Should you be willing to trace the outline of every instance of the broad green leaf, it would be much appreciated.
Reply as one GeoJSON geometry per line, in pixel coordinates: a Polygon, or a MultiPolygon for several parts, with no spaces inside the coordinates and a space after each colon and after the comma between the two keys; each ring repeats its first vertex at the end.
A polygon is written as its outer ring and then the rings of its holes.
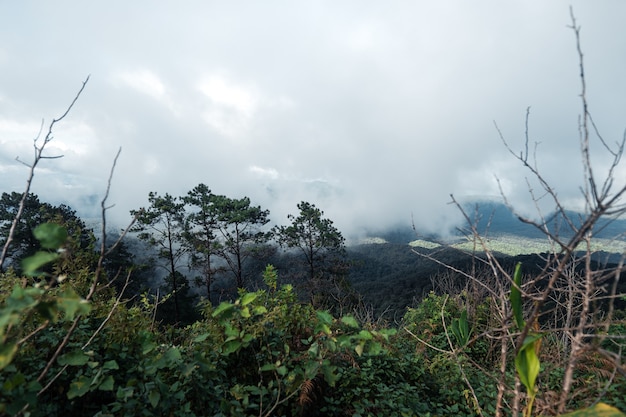
{"type": "Polygon", "coordinates": [[[322,371],[325,380],[331,387],[334,386],[337,381],[339,377],[336,372],[337,368],[336,366],[331,366],[327,360],[323,363],[322,367],[322,371]]]}
{"type": "Polygon", "coordinates": [[[360,339],[365,340],[372,340],[373,338],[373,337],[372,333],[366,330],[361,330],[358,335],[360,339]]]}
{"type": "Polygon", "coordinates": [[[167,363],[171,364],[179,362],[182,358],[182,356],[179,349],[177,348],[169,348],[165,353],[163,357],[163,358],[167,363]]]}
{"type": "Polygon", "coordinates": [[[261,305],[262,306],[257,306],[253,308],[252,314],[255,316],[264,314],[268,311],[266,307],[261,305]]]}
{"type": "Polygon", "coordinates": [[[103,364],[102,369],[107,370],[118,370],[119,368],[119,366],[115,360],[109,360],[111,361],[107,361],[103,364]]]}
{"type": "Polygon", "coordinates": [[[364,349],[364,344],[357,344],[354,349],[358,356],[362,356],[364,349]]]}
{"type": "Polygon", "coordinates": [[[192,374],[192,373],[197,367],[198,366],[194,363],[188,363],[184,365],[184,366],[180,371],[181,375],[187,377],[192,374]]]}
{"type": "Polygon", "coordinates": [[[345,316],[341,318],[342,323],[343,323],[350,327],[354,328],[358,328],[359,326],[358,322],[357,321],[354,317],[350,316],[345,316]]]}
{"type": "Polygon", "coordinates": [[[202,342],[206,340],[210,335],[210,333],[205,333],[196,337],[195,337],[193,341],[196,343],[202,342]]]}
{"type": "Polygon", "coordinates": [[[276,369],[276,365],[273,363],[270,363],[263,365],[260,369],[261,372],[272,371],[276,369]]]}
{"type": "Polygon", "coordinates": [[[109,375],[105,377],[105,378],[100,384],[98,387],[99,390],[104,391],[112,391],[114,387],[114,381],[113,376],[109,375]]]}
{"type": "Polygon", "coordinates": [[[241,299],[241,305],[244,306],[248,305],[249,304],[257,298],[258,294],[256,293],[245,293],[241,299]]]}
{"type": "Polygon", "coordinates": [[[222,354],[224,355],[228,355],[238,350],[241,346],[241,342],[238,340],[232,340],[224,343],[222,350],[222,354]]]}
{"type": "Polygon", "coordinates": [[[39,251],[33,255],[22,260],[22,269],[25,275],[30,276],[34,276],[38,274],[38,270],[43,266],[55,260],[59,257],[59,254],[51,252],[47,252],[39,251]]]}
{"type": "Polygon", "coordinates": [[[611,406],[604,403],[600,403],[588,408],[570,413],[562,414],[561,417],[626,417],[626,415],[616,408],[611,406]]]}
{"type": "Polygon", "coordinates": [[[145,355],[155,349],[157,345],[153,341],[149,340],[143,340],[141,346],[142,350],[142,354],[145,355]]]}
{"type": "Polygon", "coordinates": [[[59,308],[65,312],[65,318],[68,320],[73,320],[76,315],[84,315],[89,313],[91,309],[91,305],[87,301],[83,299],[75,292],[71,288],[63,292],[58,299],[58,304],[59,308]]]}
{"type": "MultiPolygon", "coordinates": [[[[6,308],[4,311],[10,310],[11,311],[17,311],[29,309],[37,305],[39,301],[39,297],[43,294],[43,290],[39,288],[28,287],[26,288],[22,288],[17,284],[13,289],[10,296],[6,301],[6,308]]],[[[2,317],[6,317],[6,313],[4,313],[2,317]]]]}
{"type": "Polygon", "coordinates": [[[48,249],[58,249],[64,244],[68,236],[66,229],[60,225],[55,223],[44,223],[33,229],[33,234],[37,240],[39,240],[42,247],[48,249]]]}
{"type": "Polygon", "coordinates": [[[316,342],[315,342],[309,347],[308,352],[311,357],[317,357],[319,353],[319,344],[316,342]]]}
{"type": "Polygon", "coordinates": [[[318,373],[320,367],[320,363],[316,360],[313,360],[305,362],[304,367],[304,374],[306,379],[311,379],[315,378],[318,373]]]}
{"type": "Polygon", "coordinates": [[[368,347],[368,354],[371,355],[379,355],[383,350],[382,344],[378,342],[372,342],[368,347]]]}
{"type": "Polygon", "coordinates": [[[57,361],[60,365],[81,366],[86,364],[91,358],[81,350],[69,352],[58,357],[57,361]]]}
{"type": "Polygon", "coordinates": [[[326,324],[324,323],[320,323],[315,327],[314,332],[315,334],[322,332],[327,335],[330,335],[331,333],[330,327],[326,324]]]}
{"type": "Polygon", "coordinates": [[[150,403],[153,408],[156,408],[160,400],[160,393],[157,388],[153,389],[152,389],[149,394],[149,399],[150,403]]]}
{"type": "Polygon", "coordinates": [[[326,311],[317,311],[316,314],[318,319],[324,324],[330,325],[333,321],[333,316],[329,313],[326,311]]]}
{"type": "Polygon", "coordinates": [[[92,380],[83,375],[78,380],[71,383],[70,388],[67,394],[67,398],[71,400],[71,399],[82,396],[88,392],[91,386],[92,380]]]}
{"type": "Polygon", "coordinates": [[[515,358],[515,366],[521,381],[526,388],[528,393],[534,393],[535,389],[535,382],[540,370],[540,361],[535,350],[535,344],[541,337],[541,335],[534,334],[527,336],[522,347],[515,358]]]}
{"type": "Polygon", "coordinates": [[[230,310],[234,308],[234,304],[233,304],[229,302],[223,302],[212,312],[212,317],[217,317],[225,312],[230,310]]]}
{"type": "Polygon", "coordinates": [[[17,344],[13,343],[4,343],[0,348],[0,370],[4,369],[8,365],[10,364],[13,358],[17,352],[18,348],[17,344]]]}

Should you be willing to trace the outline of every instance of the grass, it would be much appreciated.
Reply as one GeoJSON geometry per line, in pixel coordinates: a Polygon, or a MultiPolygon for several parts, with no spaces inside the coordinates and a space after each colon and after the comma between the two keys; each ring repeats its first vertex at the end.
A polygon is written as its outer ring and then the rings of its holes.
{"type": "MultiPolygon", "coordinates": [[[[498,234],[486,239],[485,244],[491,251],[513,256],[520,255],[542,253],[553,251],[554,249],[546,239],[532,238],[528,238],[515,235],[503,234],[498,234]]],[[[592,251],[597,252],[602,251],[610,253],[623,253],[626,249],[626,242],[622,240],[608,239],[596,239],[592,241],[592,251]]],[[[483,252],[483,248],[479,243],[468,240],[449,243],[451,247],[467,252],[483,252]]],[[[428,249],[433,249],[442,245],[434,242],[423,240],[415,240],[408,244],[413,247],[420,247],[428,249]]],[[[584,250],[584,246],[577,249],[584,250]]]]}

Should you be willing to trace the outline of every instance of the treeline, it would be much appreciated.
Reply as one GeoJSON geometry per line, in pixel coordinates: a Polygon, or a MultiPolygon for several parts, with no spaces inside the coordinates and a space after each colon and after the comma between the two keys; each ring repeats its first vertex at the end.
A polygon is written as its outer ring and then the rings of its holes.
{"type": "MultiPolygon", "coordinates": [[[[289,225],[268,227],[270,211],[253,205],[248,197],[236,198],[215,194],[204,184],[199,184],[182,197],[149,192],[147,206],[130,211],[135,221],[125,242],[119,244],[107,257],[104,265],[107,278],[121,291],[125,275],[133,270],[124,289],[130,298],[147,291],[160,306],[159,318],[175,323],[189,323],[198,318],[197,304],[200,299],[216,302],[236,297],[238,289],[252,289],[260,284],[262,271],[269,262],[289,270],[283,278],[296,286],[299,296],[317,306],[336,304],[349,293],[346,277],[349,271],[343,236],[330,219],[325,218],[322,210],[307,201],[297,204],[298,215],[288,215],[289,225]]],[[[32,232],[37,225],[47,222],[60,224],[67,229],[71,239],[64,258],[67,268],[95,268],[97,245],[96,236],[72,208],[65,205],[56,206],[40,201],[36,195],[28,194],[6,262],[20,274],[21,266],[17,260],[32,255],[40,248],[32,232]]],[[[3,193],[0,202],[0,232],[6,237],[21,200],[21,193],[3,193]]]]}

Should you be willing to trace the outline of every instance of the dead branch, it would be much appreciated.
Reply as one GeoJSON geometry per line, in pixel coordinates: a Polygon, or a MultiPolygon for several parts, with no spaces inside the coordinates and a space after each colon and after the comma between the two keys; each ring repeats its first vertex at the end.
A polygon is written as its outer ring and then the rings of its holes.
{"type": "Polygon", "coordinates": [[[24,208],[25,202],[29,194],[36,167],[42,159],[53,159],[60,158],[64,155],[52,156],[45,156],[44,153],[46,146],[53,138],[53,131],[56,124],[61,121],[67,116],[82,93],[91,76],[87,77],[69,105],[61,116],[52,120],[48,128],[48,132],[39,146],[38,143],[42,131],[41,127],[38,134],[33,141],[34,157],[32,164],[27,164],[16,158],[21,163],[29,167],[29,173],[27,177],[26,186],[19,203],[17,212],[13,220],[0,257],[0,272],[2,272],[4,263],[7,256],[9,247],[12,242],[17,226],[21,218],[24,208]]]}

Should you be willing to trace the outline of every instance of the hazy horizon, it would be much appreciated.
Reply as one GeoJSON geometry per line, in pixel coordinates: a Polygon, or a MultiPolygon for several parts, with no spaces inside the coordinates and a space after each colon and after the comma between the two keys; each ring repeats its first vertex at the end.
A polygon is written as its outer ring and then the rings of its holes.
{"type": "MultiPolygon", "coordinates": [[[[574,0],[503,2],[497,0],[424,2],[318,2],[208,3],[196,0],[179,4],[142,1],[128,3],[117,0],[101,4],[66,1],[0,2],[0,175],[3,192],[23,192],[28,169],[14,158],[31,162],[33,141],[44,118],[44,126],[63,113],[88,74],[91,79],[72,112],[58,125],[46,155],[64,154],[62,159],[41,161],[31,190],[46,202],[69,204],[84,218],[96,217],[116,150],[123,148],[111,187],[109,223],[122,228],[130,219],[129,210],[147,205],[149,191],[180,196],[202,182],[216,192],[233,198],[250,197],[253,204],[270,210],[271,223],[285,225],[301,200],[316,204],[349,239],[371,231],[415,224],[420,233],[442,232],[455,226],[461,220],[449,197],[499,196],[497,177],[508,199],[523,211],[531,210],[524,171],[502,144],[494,120],[515,153],[524,148],[526,109],[530,106],[530,147],[538,143],[537,163],[564,203],[574,207],[580,204],[581,166],[578,119],[581,112],[578,58],[570,17],[570,4],[580,25],[590,109],[604,139],[609,145],[621,140],[625,130],[626,82],[622,69],[626,63],[626,30],[622,22],[626,4],[615,0],[597,3],[574,0]]],[[[594,148],[593,157],[600,175],[607,163],[594,148]]],[[[621,166],[614,177],[626,179],[626,172],[621,166]]]]}

